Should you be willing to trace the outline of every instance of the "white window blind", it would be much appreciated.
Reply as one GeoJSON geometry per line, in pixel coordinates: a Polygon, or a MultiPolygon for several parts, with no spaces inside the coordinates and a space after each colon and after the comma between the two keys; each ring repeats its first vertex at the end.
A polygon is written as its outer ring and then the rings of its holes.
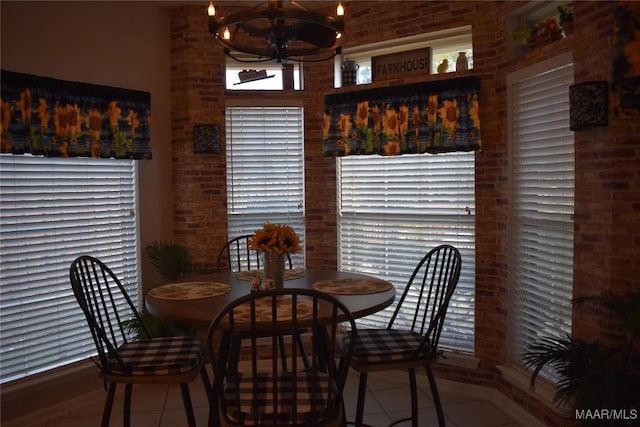
{"type": "MultiPolygon", "coordinates": [[[[475,217],[474,153],[449,153],[434,155],[405,155],[394,157],[366,156],[352,156],[338,159],[338,184],[339,270],[366,273],[391,281],[399,291],[403,290],[420,259],[432,248],[441,244],[450,244],[458,248],[462,256],[462,269],[459,283],[449,308],[440,342],[442,347],[469,352],[474,351],[475,217]]],[[[386,326],[394,309],[395,305],[359,321],[362,326],[382,327],[386,326]]]]}
{"type": "MultiPolygon", "coordinates": [[[[228,234],[229,239],[240,235],[252,233],[266,222],[288,224],[296,231],[304,248],[305,227],[304,212],[304,164],[303,109],[299,107],[228,107],[226,111],[226,129],[228,234]]],[[[304,252],[291,255],[294,266],[300,268],[304,267],[304,252]]]]}
{"type": "Polygon", "coordinates": [[[86,358],[96,351],[85,319],[74,297],[69,280],[69,265],[79,255],[88,254],[104,260],[125,284],[132,299],[136,302],[138,291],[138,248],[136,210],[136,177],[134,161],[128,160],[74,158],[47,158],[28,155],[0,155],[0,364],[2,383],[17,379],[86,358]]]}
{"type": "MultiPolygon", "coordinates": [[[[552,60],[510,76],[508,80],[508,94],[510,101],[510,145],[513,188],[513,204],[510,220],[511,261],[509,271],[514,297],[510,337],[511,357],[513,362],[520,366],[521,355],[529,346],[543,336],[564,338],[571,330],[571,306],[573,274],[574,148],[573,132],[569,130],[569,87],[573,82],[573,67],[568,56],[552,60]]],[[[554,380],[554,374],[549,368],[541,373],[554,380]]]]}

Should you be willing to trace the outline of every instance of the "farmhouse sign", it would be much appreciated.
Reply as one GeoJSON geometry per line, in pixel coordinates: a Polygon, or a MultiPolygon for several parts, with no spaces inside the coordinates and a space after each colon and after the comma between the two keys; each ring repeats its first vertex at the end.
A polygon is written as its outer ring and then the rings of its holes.
{"type": "Polygon", "coordinates": [[[427,75],[430,73],[430,64],[431,48],[430,47],[372,57],[372,80],[377,81],[427,75]]]}

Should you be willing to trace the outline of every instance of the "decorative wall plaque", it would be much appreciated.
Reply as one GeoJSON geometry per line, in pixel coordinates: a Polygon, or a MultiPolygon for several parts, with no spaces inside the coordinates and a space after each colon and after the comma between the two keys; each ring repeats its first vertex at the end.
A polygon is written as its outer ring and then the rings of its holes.
{"type": "Polygon", "coordinates": [[[193,130],[193,144],[194,154],[220,154],[220,129],[218,125],[204,124],[194,125],[193,130]]]}
{"type": "Polygon", "coordinates": [[[570,129],[574,131],[585,130],[596,127],[606,127],[608,124],[608,93],[606,81],[594,81],[575,84],[570,86],[570,129]]]}
{"type": "Polygon", "coordinates": [[[421,49],[399,52],[386,55],[372,57],[372,75],[373,81],[377,81],[418,76],[426,76],[430,74],[431,48],[427,47],[421,49]]]}

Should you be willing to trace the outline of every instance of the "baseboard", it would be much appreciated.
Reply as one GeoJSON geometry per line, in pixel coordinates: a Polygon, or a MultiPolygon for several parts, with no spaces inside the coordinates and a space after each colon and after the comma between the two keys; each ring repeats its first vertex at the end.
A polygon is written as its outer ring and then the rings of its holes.
{"type": "Polygon", "coordinates": [[[438,365],[438,364],[474,370],[478,369],[480,363],[480,359],[470,354],[455,352],[445,350],[441,355],[435,364],[438,365]]]}

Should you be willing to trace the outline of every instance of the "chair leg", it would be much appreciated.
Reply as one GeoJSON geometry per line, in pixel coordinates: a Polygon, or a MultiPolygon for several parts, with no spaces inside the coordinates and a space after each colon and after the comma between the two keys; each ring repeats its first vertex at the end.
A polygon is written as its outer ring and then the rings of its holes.
{"type": "MultiPolygon", "coordinates": [[[[296,334],[296,339],[299,349],[301,358],[306,369],[310,366],[302,338],[300,334],[296,334]]],[[[280,336],[279,338],[279,342],[281,358],[281,362],[283,371],[287,372],[287,366],[286,351],[285,346],[284,337],[280,336]]]]}
{"type": "Polygon", "coordinates": [[[340,427],[347,427],[348,425],[346,412],[345,403],[344,405],[344,400],[343,398],[341,407],[342,406],[341,410],[342,414],[341,419],[339,426],[340,427]]]}
{"type": "Polygon", "coordinates": [[[211,402],[209,407],[208,424],[209,427],[221,427],[220,416],[218,407],[218,403],[216,400],[215,402],[211,402]]]}
{"type": "Polygon", "coordinates": [[[315,345],[321,346],[321,351],[317,355],[318,363],[322,370],[320,371],[327,372],[329,360],[329,355],[331,355],[333,351],[330,344],[330,340],[327,331],[325,327],[320,327],[315,329],[312,334],[313,337],[316,341],[315,345]]]}
{"type": "Polygon", "coordinates": [[[220,427],[220,421],[218,413],[212,403],[209,409],[208,423],[208,427],[220,427]]]}
{"type": "Polygon", "coordinates": [[[116,387],[116,383],[110,383],[107,391],[107,395],[103,412],[102,423],[102,427],[108,427],[110,420],[110,416],[113,404],[116,387]]]}
{"type": "Polygon", "coordinates": [[[410,384],[411,408],[411,420],[412,427],[418,427],[418,419],[417,396],[417,386],[415,369],[413,368],[408,369],[410,384]]]}
{"type": "Polygon", "coordinates": [[[213,399],[213,389],[209,378],[206,369],[204,365],[203,365],[200,371],[201,378],[204,386],[208,402],[211,403],[213,399]]]}
{"type": "Polygon", "coordinates": [[[124,427],[130,427],[131,411],[131,402],[132,388],[132,384],[125,384],[124,406],[123,415],[123,423],[124,427]]]}
{"type": "Polygon", "coordinates": [[[183,400],[184,407],[187,419],[188,426],[192,427],[196,426],[190,394],[189,390],[188,383],[180,384],[183,400]]]}
{"type": "Polygon", "coordinates": [[[432,394],[432,396],[436,410],[438,419],[438,423],[440,427],[445,427],[445,419],[443,410],[435,378],[431,365],[428,364],[426,367],[427,375],[429,382],[432,394]]]}
{"type": "Polygon", "coordinates": [[[216,378],[214,373],[212,390],[211,397],[209,404],[209,410],[208,427],[221,427],[221,419],[220,412],[218,395],[215,391],[220,387],[215,381],[224,381],[220,378],[216,378]]]}
{"type": "Polygon", "coordinates": [[[355,426],[358,427],[363,427],[363,417],[365,398],[366,394],[367,374],[366,372],[360,372],[359,385],[358,398],[356,411],[356,415],[355,426]]]}
{"type": "Polygon", "coordinates": [[[305,368],[309,368],[310,365],[304,344],[301,334],[297,334],[296,338],[300,352],[300,355],[303,361],[305,368]]]}
{"type": "MultiPolygon", "coordinates": [[[[224,366],[228,366],[229,370],[233,369],[234,372],[236,372],[239,361],[241,349],[241,338],[237,337],[230,337],[228,342],[229,344],[229,348],[221,351],[221,360],[228,360],[229,362],[224,366]],[[223,356],[226,359],[222,359],[223,356]]],[[[229,374],[232,372],[226,372],[229,374]]]]}
{"type": "Polygon", "coordinates": [[[279,341],[281,360],[282,368],[283,372],[288,372],[287,365],[286,351],[284,338],[283,336],[279,336],[279,341]]]}

